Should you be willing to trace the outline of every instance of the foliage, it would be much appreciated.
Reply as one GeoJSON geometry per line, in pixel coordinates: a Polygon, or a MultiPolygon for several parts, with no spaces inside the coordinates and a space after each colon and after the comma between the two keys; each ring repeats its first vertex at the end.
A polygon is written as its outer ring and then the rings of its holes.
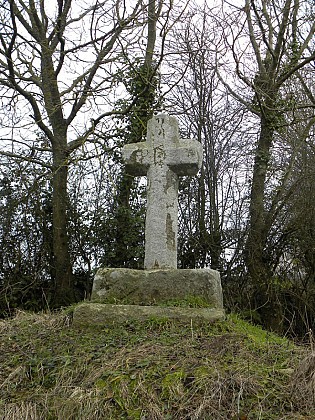
{"type": "MultiPolygon", "coordinates": [[[[100,259],[100,265],[107,267],[122,267],[138,269],[143,268],[144,254],[144,237],[145,205],[144,200],[145,192],[145,188],[141,187],[135,188],[137,182],[133,182],[128,194],[129,198],[127,205],[122,204],[117,195],[112,202],[97,233],[99,240],[103,240],[102,249],[102,256],[100,259]]],[[[122,174],[118,182],[118,190],[117,194],[121,193],[121,185],[124,181],[122,174]]]]}
{"type": "Polygon", "coordinates": [[[161,108],[161,94],[159,90],[160,78],[156,63],[147,64],[140,59],[136,59],[128,72],[124,71],[121,75],[121,80],[130,98],[117,101],[117,107],[123,109],[128,107],[130,103],[136,101],[129,114],[118,117],[118,127],[121,127],[117,134],[121,136],[122,145],[129,143],[135,143],[141,141],[145,141],[147,126],[147,122],[152,116],[155,110],[161,108]]]}
{"type": "Polygon", "coordinates": [[[16,308],[22,307],[26,309],[39,310],[47,306],[51,291],[51,281],[53,277],[52,262],[52,235],[51,228],[52,224],[51,185],[45,181],[45,171],[39,170],[32,165],[27,164],[13,165],[3,170],[0,182],[0,241],[2,245],[0,252],[0,314],[10,313],[16,308]]]}

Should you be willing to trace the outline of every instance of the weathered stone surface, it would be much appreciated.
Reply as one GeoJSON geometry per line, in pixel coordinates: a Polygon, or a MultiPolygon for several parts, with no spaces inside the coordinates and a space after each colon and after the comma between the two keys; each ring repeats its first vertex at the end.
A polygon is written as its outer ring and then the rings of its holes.
{"type": "Polygon", "coordinates": [[[148,306],[128,305],[119,305],[92,303],[85,302],[75,307],[73,315],[73,327],[106,326],[111,326],[133,320],[140,321],[144,321],[152,319],[159,320],[173,320],[182,323],[209,323],[224,319],[224,312],[222,309],[206,308],[191,308],[169,307],[148,306]]]}
{"type": "Polygon", "coordinates": [[[98,270],[94,280],[92,295],[91,297],[92,301],[103,303],[120,303],[146,305],[156,305],[171,301],[192,299],[201,300],[211,307],[219,309],[223,309],[223,302],[220,276],[217,271],[209,269],[185,269],[179,270],[175,269],[163,270],[138,270],[119,268],[103,268],[98,270]]]}
{"type": "Polygon", "coordinates": [[[145,232],[145,253],[144,268],[149,269],[156,269],[177,268],[178,199],[178,177],[182,175],[195,175],[202,165],[202,146],[197,140],[180,140],[177,120],[165,114],[161,114],[154,117],[148,122],[147,141],[125,145],[122,151],[127,171],[133,175],[146,175],[148,179],[147,186],[147,206],[145,232]]]}

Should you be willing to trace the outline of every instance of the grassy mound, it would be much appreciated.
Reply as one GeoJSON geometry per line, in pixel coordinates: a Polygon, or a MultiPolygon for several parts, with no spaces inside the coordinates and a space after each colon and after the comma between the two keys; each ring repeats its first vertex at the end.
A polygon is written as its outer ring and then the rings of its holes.
{"type": "Polygon", "coordinates": [[[20,312],[14,319],[0,322],[0,418],[4,420],[21,419],[95,420],[100,419],[223,419],[315,419],[315,358],[311,350],[295,346],[292,342],[262,330],[234,316],[229,316],[227,320],[210,325],[196,326],[184,326],[162,319],[152,319],[142,324],[134,322],[115,327],[74,329],[71,325],[71,317],[65,313],[36,315],[20,312]]]}

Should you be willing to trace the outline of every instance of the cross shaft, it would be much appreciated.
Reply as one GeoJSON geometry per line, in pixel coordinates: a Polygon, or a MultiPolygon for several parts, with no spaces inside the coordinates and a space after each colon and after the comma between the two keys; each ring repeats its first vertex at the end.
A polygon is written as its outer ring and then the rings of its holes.
{"type": "Polygon", "coordinates": [[[179,140],[178,124],[176,119],[165,114],[161,114],[152,118],[148,123],[147,138],[146,142],[135,143],[124,146],[123,155],[127,172],[135,176],[147,175],[147,205],[145,229],[145,252],[144,269],[150,269],[177,268],[178,198],[178,184],[179,176],[196,174],[201,167],[202,159],[202,145],[196,140],[179,140]]]}

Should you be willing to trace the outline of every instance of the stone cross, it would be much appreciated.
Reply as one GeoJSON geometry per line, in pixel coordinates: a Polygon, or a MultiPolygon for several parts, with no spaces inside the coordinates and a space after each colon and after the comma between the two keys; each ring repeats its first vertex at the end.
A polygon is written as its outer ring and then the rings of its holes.
{"type": "Polygon", "coordinates": [[[202,146],[197,140],[180,140],[177,119],[162,113],[152,118],[148,123],[147,141],[125,145],[122,151],[127,173],[136,176],[147,175],[147,206],[145,228],[145,252],[144,269],[166,269],[177,268],[177,243],[178,221],[178,177],[184,175],[195,175],[201,167],[202,159],[202,146]]]}

